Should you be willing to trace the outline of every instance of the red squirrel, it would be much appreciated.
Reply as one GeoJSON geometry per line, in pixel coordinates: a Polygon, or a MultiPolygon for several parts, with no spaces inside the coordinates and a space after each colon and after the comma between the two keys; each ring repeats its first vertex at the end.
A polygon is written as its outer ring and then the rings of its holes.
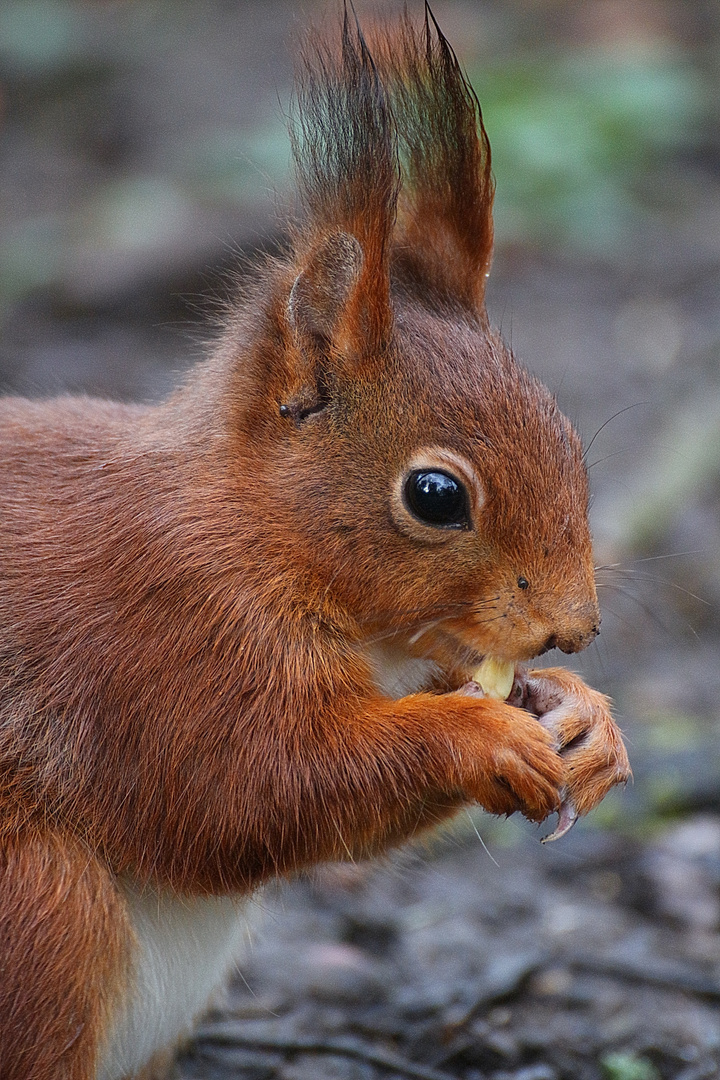
{"type": "Polygon", "coordinates": [[[128,405],[70,396],[42,402],[9,397],[0,402],[0,1069],[3,1080],[118,1080],[139,1075],[185,1032],[227,971],[242,932],[242,899],[268,880],[328,860],[365,858],[411,838],[472,803],[539,822],[555,811],[584,814],[630,771],[607,700],[565,669],[528,670],[523,664],[553,646],[572,654],[592,642],[600,626],[588,518],[588,484],[580,440],[548,391],[521,368],[487,319],[484,296],[492,245],[490,150],[477,102],[452,50],[426,8],[425,25],[378,32],[371,47],[346,13],[340,51],[316,42],[300,73],[293,143],[302,211],[284,254],[266,259],[228,315],[225,331],[210,355],[162,405],[128,405]],[[485,656],[519,666],[509,702],[487,697],[471,676],[485,656]]]}

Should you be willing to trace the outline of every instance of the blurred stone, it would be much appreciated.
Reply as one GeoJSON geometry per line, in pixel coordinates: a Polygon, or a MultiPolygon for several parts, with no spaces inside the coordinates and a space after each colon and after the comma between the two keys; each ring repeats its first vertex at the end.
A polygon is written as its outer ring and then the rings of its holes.
{"type": "Polygon", "coordinates": [[[694,931],[716,930],[720,924],[720,818],[699,816],[682,823],[666,833],[662,840],[648,850],[643,860],[643,869],[655,886],[657,908],[665,915],[681,922],[694,931]]]}
{"type": "Polygon", "coordinates": [[[501,955],[494,958],[483,972],[481,985],[478,996],[489,1002],[501,1000],[513,994],[543,962],[545,955],[544,951],[533,950],[513,955],[501,955]]]}
{"type": "Polygon", "coordinates": [[[718,1061],[705,1060],[704,1062],[698,1063],[681,1070],[675,1077],[674,1080],[716,1080],[718,1073],[718,1061]]]}
{"type": "Polygon", "coordinates": [[[571,972],[564,968],[555,967],[539,973],[532,981],[532,987],[533,993],[543,996],[553,997],[567,995],[572,985],[573,977],[571,972]]]}
{"type": "Polygon", "coordinates": [[[296,958],[295,963],[286,974],[299,980],[295,991],[302,985],[304,991],[320,1001],[350,1004],[379,1001],[386,995],[386,975],[381,966],[374,962],[360,949],[350,945],[332,942],[328,943],[309,944],[296,958]]]}
{"type": "Polygon", "coordinates": [[[514,1072],[494,1072],[492,1075],[492,1080],[557,1080],[558,1073],[550,1066],[541,1064],[524,1067],[514,1072]]]}
{"type": "Polygon", "coordinates": [[[195,1057],[201,1062],[206,1078],[211,1067],[215,1066],[232,1072],[233,1080],[273,1080],[277,1075],[283,1060],[277,1055],[269,1055],[249,1050],[224,1046],[211,1046],[206,1044],[195,1051],[195,1057]]]}
{"type": "Polygon", "coordinates": [[[504,1058],[513,1058],[517,1057],[519,1048],[517,1040],[514,1035],[508,1031],[500,1030],[496,1030],[489,1033],[485,1041],[484,1046],[504,1058]]]}
{"type": "Polygon", "coordinates": [[[377,1074],[373,1067],[365,1063],[342,1057],[337,1057],[330,1055],[304,1055],[295,1061],[284,1064],[278,1075],[284,1080],[374,1080],[377,1074]]]}

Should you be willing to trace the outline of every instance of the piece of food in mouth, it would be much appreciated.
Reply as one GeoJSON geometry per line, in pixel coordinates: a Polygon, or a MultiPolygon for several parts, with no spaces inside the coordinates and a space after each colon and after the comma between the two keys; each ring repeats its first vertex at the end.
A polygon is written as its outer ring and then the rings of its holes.
{"type": "Polygon", "coordinates": [[[486,696],[503,701],[507,699],[511,691],[515,676],[515,662],[504,661],[492,656],[488,655],[483,660],[472,676],[473,680],[480,685],[486,696]]]}

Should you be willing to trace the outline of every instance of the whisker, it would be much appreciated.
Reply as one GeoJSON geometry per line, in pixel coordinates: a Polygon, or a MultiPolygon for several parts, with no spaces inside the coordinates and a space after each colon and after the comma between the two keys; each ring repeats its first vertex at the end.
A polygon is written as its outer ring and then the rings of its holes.
{"type": "Polygon", "coordinates": [[[410,609],[406,611],[389,613],[387,617],[392,620],[387,628],[370,635],[365,639],[368,643],[377,643],[414,630],[423,631],[438,623],[459,613],[466,610],[470,606],[470,602],[460,602],[455,604],[442,606],[437,605],[424,609],[410,609]]]}
{"type": "Polygon", "coordinates": [[[674,552],[661,555],[645,557],[633,560],[627,565],[631,566],[637,563],[643,563],[653,561],[658,561],[668,559],[705,554],[702,550],[691,550],[684,552],[674,552]]]}
{"type": "Polygon", "coordinates": [[[630,569],[637,564],[676,558],[703,555],[707,553],[701,549],[679,552],[675,552],[652,556],[648,556],[630,560],[626,563],[617,562],[610,564],[602,564],[594,567],[596,572],[607,569],[630,569]]]}
{"type": "Polygon", "coordinates": [[[629,568],[615,567],[606,567],[605,569],[622,576],[629,578],[634,581],[644,581],[661,584],[680,592],[685,595],[709,607],[712,606],[710,602],[701,597],[675,582],[657,575],[649,574],[629,568]]]}
{"type": "MultiPolygon", "coordinates": [[[[461,601],[445,605],[436,604],[426,608],[408,609],[403,612],[387,613],[392,619],[391,624],[385,629],[368,636],[365,640],[367,644],[377,644],[416,630],[416,641],[425,631],[435,627],[440,623],[472,608],[478,613],[483,608],[490,608],[499,600],[499,596],[485,600],[480,605],[475,601],[461,601]]],[[[485,625],[507,617],[504,611],[487,618],[478,618],[474,620],[475,625],[485,625]]]]}
{"type": "MultiPolygon", "coordinates": [[[[673,633],[663,622],[657,614],[644,602],[628,590],[621,586],[610,583],[599,583],[599,587],[613,590],[635,604],[650,620],[654,625],[662,631],[665,636],[672,637],[673,633]]],[[[691,627],[689,627],[693,634],[697,637],[697,632],[691,627]]],[[[610,612],[619,618],[616,612],[610,612]]]]}
{"type": "Polygon", "coordinates": [[[430,618],[434,616],[442,618],[445,612],[452,613],[457,610],[464,610],[472,606],[473,601],[456,601],[415,607],[398,610],[387,610],[379,612],[372,618],[377,619],[403,619],[411,617],[430,618]]]}
{"type": "Polygon", "coordinates": [[[480,844],[492,863],[499,868],[499,864],[493,856],[485,843],[469,810],[465,809],[465,813],[480,844]]]}
{"type": "Polygon", "coordinates": [[[410,645],[414,645],[419,641],[421,637],[436,625],[434,621],[423,626],[410,637],[409,642],[410,645]]]}
{"type": "Polygon", "coordinates": [[[597,430],[588,444],[583,453],[582,460],[585,461],[589,451],[599,435],[611,422],[624,413],[640,406],[648,406],[650,402],[637,402],[619,410],[607,419],[597,430]]]}
{"type": "Polygon", "coordinates": [[[369,637],[369,641],[381,640],[416,628],[421,629],[425,624],[436,623],[471,609],[478,611],[484,608],[489,608],[501,598],[497,595],[480,601],[459,601],[443,604],[439,603],[422,607],[404,609],[399,611],[387,611],[378,613],[373,617],[373,621],[387,620],[389,624],[387,628],[369,637]]]}
{"type": "Polygon", "coordinates": [[[586,466],[588,471],[597,465],[605,462],[615,457],[631,452],[633,448],[631,447],[627,447],[612,452],[591,463],[586,466]]]}

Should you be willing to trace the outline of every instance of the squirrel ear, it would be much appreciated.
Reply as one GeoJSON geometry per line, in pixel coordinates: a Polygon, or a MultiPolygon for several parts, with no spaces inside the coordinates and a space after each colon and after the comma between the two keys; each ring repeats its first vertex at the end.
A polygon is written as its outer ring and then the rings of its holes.
{"type": "Polygon", "coordinates": [[[281,416],[290,416],[298,427],[309,416],[323,410],[327,404],[326,367],[330,345],[342,353],[346,345],[348,332],[352,332],[353,314],[365,261],[361,245],[355,237],[345,231],[335,231],[324,236],[300,263],[302,267],[291,288],[287,304],[287,319],[300,351],[300,362],[294,373],[294,386],[280,408],[281,416]]]}
{"type": "Polygon", "coordinates": [[[403,179],[395,241],[395,264],[405,269],[408,280],[470,310],[483,313],[485,288],[492,253],[493,235],[492,208],[494,190],[490,148],[477,98],[454,53],[426,3],[424,35],[416,33],[406,15],[399,37],[383,39],[378,50],[378,64],[389,87],[400,145],[403,179]]]}
{"type": "Polygon", "coordinates": [[[315,344],[333,341],[343,320],[360,277],[364,259],[362,249],[358,241],[348,233],[340,231],[327,235],[318,247],[313,250],[305,266],[295,280],[290,293],[288,304],[288,313],[290,324],[299,336],[315,344]]]}

